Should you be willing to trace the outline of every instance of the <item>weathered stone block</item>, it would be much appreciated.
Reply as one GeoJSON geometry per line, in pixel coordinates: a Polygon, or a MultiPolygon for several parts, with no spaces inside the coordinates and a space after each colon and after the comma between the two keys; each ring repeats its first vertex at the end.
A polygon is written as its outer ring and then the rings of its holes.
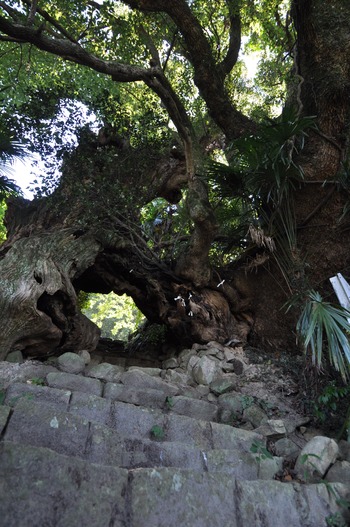
{"type": "Polygon", "coordinates": [[[186,416],[169,414],[165,423],[166,437],[167,441],[181,442],[185,444],[190,444],[202,449],[212,448],[211,441],[211,434],[210,423],[206,421],[196,420],[186,416]]]}
{"type": "Polygon", "coordinates": [[[272,480],[277,472],[281,471],[283,467],[283,458],[274,456],[273,458],[257,458],[258,465],[258,479],[263,480],[272,480]]]}
{"type": "Polygon", "coordinates": [[[284,438],[277,440],[275,443],[275,451],[277,455],[277,456],[281,456],[289,460],[291,460],[296,459],[296,458],[299,454],[301,450],[301,448],[289,438],[284,438]]]}
{"type": "Polygon", "coordinates": [[[287,432],[283,420],[269,420],[269,419],[264,422],[257,428],[254,430],[258,433],[260,433],[269,439],[277,439],[281,438],[285,436],[287,432]]]}
{"type": "Polygon", "coordinates": [[[47,375],[46,379],[49,386],[64,389],[72,390],[95,395],[100,396],[102,395],[102,385],[100,381],[96,379],[81,376],[67,373],[53,372],[47,375]]]}
{"type": "Polygon", "coordinates": [[[243,418],[251,423],[255,429],[256,428],[258,427],[262,424],[267,421],[268,418],[265,412],[257,405],[253,403],[251,405],[244,409],[243,414],[243,418]]]}
{"type": "Polygon", "coordinates": [[[209,472],[220,472],[229,474],[233,477],[248,480],[254,480],[258,478],[258,472],[259,466],[254,456],[250,452],[246,452],[239,448],[234,449],[207,450],[205,453],[207,460],[207,467],[209,472]]]}
{"type": "Polygon", "coordinates": [[[317,494],[317,490],[313,488],[309,495],[310,502],[304,494],[303,489],[300,485],[287,485],[283,483],[275,481],[237,481],[236,486],[237,500],[241,525],[248,526],[256,526],[273,527],[287,525],[290,527],[304,527],[307,525],[311,527],[318,527],[325,524],[325,518],[329,515],[330,511],[327,503],[329,499],[323,501],[317,494]]]}
{"type": "Polygon", "coordinates": [[[223,409],[230,410],[234,415],[241,416],[243,412],[243,399],[241,395],[236,392],[231,392],[229,393],[225,393],[219,396],[218,403],[219,407],[223,409]]]}
{"type": "Polygon", "coordinates": [[[253,442],[256,441],[260,441],[265,445],[265,439],[259,434],[249,431],[222,424],[215,423],[211,423],[213,447],[215,449],[230,449],[241,448],[244,452],[249,452],[253,442]]]}
{"type": "Polygon", "coordinates": [[[7,354],[6,360],[7,362],[16,363],[23,363],[24,361],[23,355],[21,351],[20,350],[16,350],[7,354]]]}
{"type": "Polygon", "coordinates": [[[69,412],[84,418],[90,421],[104,424],[108,422],[110,417],[111,404],[110,400],[93,395],[87,394],[80,392],[73,392],[69,407],[69,412]]]}
{"type": "Polygon", "coordinates": [[[181,373],[173,369],[171,370],[167,370],[162,378],[166,381],[174,384],[178,384],[184,386],[185,386],[190,382],[190,378],[188,374],[183,372],[181,373]]]}
{"type": "Polygon", "coordinates": [[[11,408],[8,406],[0,406],[0,433],[1,435],[6,425],[10,414],[11,408]]]}
{"type": "Polygon", "coordinates": [[[103,396],[104,398],[114,400],[118,400],[119,397],[125,388],[124,384],[118,383],[111,383],[107,382],[104,387],[103,396]]]}
{"type": "Polygon", "coordinates": [[[153,409],[147,409],[120,402],[112,402],[110,426],[118,431],[120,435],[131,438],[149,439],[151,436],[151,430],[154,426],[158,426],[165,430],[166,415],[161,412],[161,411],[153,409]]]}
{"type": "Polygon", "coordinates": [[[91,427],[91,437],[87,453],[87,457],[91,462],[106,463],[126,468],[149,467],[176,467],[197,470],[203,470],[204,468],[199,450],[189,445],[184,445],[180,443],[166,442],[162,441],[158,442],[147,439],[127,438],[121,436],[119,432],[103,426],[93,424],[91,427]]]}
{"type": "Polygon", "coordinates": [[[0,363],[0,388],[5,389],[11,384],[15,382],[25,382],[34,378],[45,378],[49,372],[57,372],[56,368],[52,366],[43,364],[35,361],[26,361],[21,364],[15,363],[11,363],[4,361],[0,363]]]}
{"type": "Polygon", "coordinates": [[[101,364],[94,365],[86,371],[85,376],[95,378],[102,380],[112,382],[119,382],[121,377],[124,372],[124,368],[120,366],[114,365],[107,363],[99,363],[101,364]]]}
{"type": "Polygon", "coordinates": [[[229,392],[231,392],[235,390],[237,386],[237,379],[235,375],[229,375],[227,376],[221,377],[217,379],[210,384],[210,390],[217,395],[220,396],[229,392]]]}
{"type": "Polygon", "coordinates": [[[190,361],[191,357],[196,357],[199,361],[199,359],[195,350],[191,349],[183,349],[178,356],[179,366],[185,370],[186,370],[190,361]]]}
{"type": "Polygon", "coordinates": [[[216,405],[204,401],[193,399],[187,397],[181,396],[173,396],[169,401],[169,411],[179,414],[198,419],[206,421],[215,421],[217,416],[217,409],[216,405]]]}
{"type": "Polygon", "coordinates": [[[121,378],[121,382],[128,387],[133,387],[137,389],[154,389],[159,390],[165,393],[165,395],[177,395],[179,392],[179,388],[176,386],[166,382],[159,377],[153,377],[139,370],[132,370],[124,373],[121,378]]]}
{"type": "Polygon", "coordinates": [[[126,470],[108,466],[98,466],[79,459],[58,454],[47,448],[37,448],[6,442],[2,442],[0,446],[1,485],[0,502],[1,524],[7,527],[17,527],[21,526],[32,527],[44,526],[71,527],[80,527],[84,525],[91,527],[113,526],[122,527],[126,526],[125,498],[128,475],[126,470]]]}
{"type": "Polygon", "coordinates": [[[67,413],[58,411],[46,404],[37,402],[30,400],[21,399],[16,406],[13,414],[10,419],[6,429],[5,436],[5,441],[12,441],[24,445],[29,444],[33,446],[47,447],[59,453],[75,456],[82,456],[83,454],[88,435],[89,424],[87,420],[78,417],[67,413]]]}
{"type": "MultiPolygon", "coordinates": [[[[195,527],[221,527],[226,526],[237,527],[234,498],[235,482],[230,475],[202,473],[190,471],[182,471],[178,469],[163,468],[161,469],[143,469],[131,471],[131,487],[132,495],[131,510],[133,521],[133,527],[159,527],[163,526],[172,527],[186,526],[195,527]]],[[[244,525],[254,525],[248,523],[244,525]]]]}
{"type": "Polygon", "coordinates": [[[163,409],[165,406],[166,397],[163,391],[154,389],[148,389],[138,390],[134,388],[123,385],[123,390],[114,396],[114,400],[116,400],[127,403],[139,406],[144,406],[148,408],[156,408],[163,409]]]}
{"type": "Polygon", "coordinates": [[[70,390],[63,390],[49,387],[23,383],[13,383],[7,388],[5,403],[11,406],[15,406],[23,398],[45,403],[62,411],[66,411],[67,409],[71,394],[70,390]]]}
{"type": "Polygon", "coordinates": [[[177,358],[173,357],[163,361],[162,365],[162,369],[173,369],[178,367],[179,365],[177,358]]]}

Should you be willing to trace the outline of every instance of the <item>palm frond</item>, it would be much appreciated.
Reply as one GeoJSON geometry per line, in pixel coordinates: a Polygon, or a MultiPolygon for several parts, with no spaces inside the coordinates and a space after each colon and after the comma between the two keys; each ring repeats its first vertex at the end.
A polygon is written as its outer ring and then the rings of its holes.
{"type": "Polygon", "coordinates": [[[13,165],[15,161],[23,159],[27,154],[25,147],[23,144],[15,140],[7,133],[0,130],[0,200],[11,194],[20,194],[20,189],[10,177],[13,175],[13,165]]]}
{"type": "Polygon", "coordinates": [[[321,369],[322,365],[324,347],[327,347],[330,362],[336,370],[340,372],[344,382],[350,380],[350,345],[348,335],[350,331],[350,312],[343,308],[338,308],[327,302],[326,303],[318,292],[312,290],[308,292],[308,297],[297,324],[297,331],[303,344],[305,352],[311,351],[312,360],[314,365],[321,369]]]}

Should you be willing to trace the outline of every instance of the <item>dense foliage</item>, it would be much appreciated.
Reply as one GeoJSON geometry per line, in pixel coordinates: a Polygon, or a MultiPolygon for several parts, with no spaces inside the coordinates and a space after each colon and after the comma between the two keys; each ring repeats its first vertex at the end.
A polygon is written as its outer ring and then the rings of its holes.
{"type": "Polygon", "coordinates": [[[94,294],[90,294],[88,298],[86,307],[83,309],[83,313],[87,316],[101,328],[101,337],[127,341],[130,335],[135,332],[143,320],[142,313],[136,307],[131,298],[125,295],[120,297],[112,293],[108,295],[94,294]]]}

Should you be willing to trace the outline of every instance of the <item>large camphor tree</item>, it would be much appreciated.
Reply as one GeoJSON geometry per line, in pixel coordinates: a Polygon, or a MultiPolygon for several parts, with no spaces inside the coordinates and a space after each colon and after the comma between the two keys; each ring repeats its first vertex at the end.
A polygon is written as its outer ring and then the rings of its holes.
{"type": "Polygon", "coordinates": [[[70,350],[95,349],[99,336],[98,328],[80,313],[78,291],[129,294],[150,322],[166,325],[172,338],[181,343],[254,339],[279,346],[295,345],[295,324],[300,303],[311,289],[330,294],[328,278],[339,271],[348,277],[350,256],[348,206],[350,184],[349,145],[350,91],[350,2],[346,0],[260,0],[146,0],[100,1],[0,0],[1,126],[16,138],[23,138],[43,156],[49,169],[33,202],[17,197],[8,198],[6,219],[7,239],[0,248],[0,359],[16,348],[33,357],[70,350]],[[244,47],[260,56],[260,69],[253,85],[247,78],[239,52],[244,47]],[[59,181],[55,180],[54,155],[61,172],[59,181]]]}

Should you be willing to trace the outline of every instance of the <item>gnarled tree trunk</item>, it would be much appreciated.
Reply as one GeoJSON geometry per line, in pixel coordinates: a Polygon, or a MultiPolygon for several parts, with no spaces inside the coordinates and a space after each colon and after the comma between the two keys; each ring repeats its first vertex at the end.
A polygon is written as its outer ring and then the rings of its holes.
{"type": "MultiPolygon", "coordinates": [[[[79,148],[67,164],[60,185],[51,196],[30,202],[22,199],[13,199],[9,202],[7,214],[8,238],[0,250],[1,285],[0,306],[3,326],[0,347],[0,360],[12,350],[20,349],[28,356],[43,356],[81,349],[93,350],[98,343],[99,329],[78,310],[77,291],[126,294],[132,297],[139,308],[150,321],[167,325],[174,339],[183,343],[216,341],[224,342],[232,338],[245,339],[249,325],[241,312],[241,303],[238,293],[227,285],[217,287],[219,279],[206,279],[203,286],[202,269],[198,260],[198,280],[190,280],[177,270],[178,264],[168,265],[161,262],[147,244],[137,219],[138,211],[128,216],[121,198],[124,185],[128,185],[129,167],[123,166],[123,153],[119,152],[119,168],[109,163],[110,156],[87,146],[79,148]],[[77,171],[81,180],[77,184],[77,171]]],[[[175,164],[171,161],[173,172],[166,185],[162,182],[162,193],[168,194],[166,188],[174,190],[174,179],[180,185],[183,160],[175,164]]],[[[132,175],[136,193],[141,191],[135,183],[146,177],[142,167],[138,176],[132,175]]],[[[160,182],[157,177],[157,187],[153,191],[158,195],[160,182]]],[[[191,268],[191,276],[197,276],[191,268]]],[[[130,157],[130,151],[124,157],[130,157]]]]}

